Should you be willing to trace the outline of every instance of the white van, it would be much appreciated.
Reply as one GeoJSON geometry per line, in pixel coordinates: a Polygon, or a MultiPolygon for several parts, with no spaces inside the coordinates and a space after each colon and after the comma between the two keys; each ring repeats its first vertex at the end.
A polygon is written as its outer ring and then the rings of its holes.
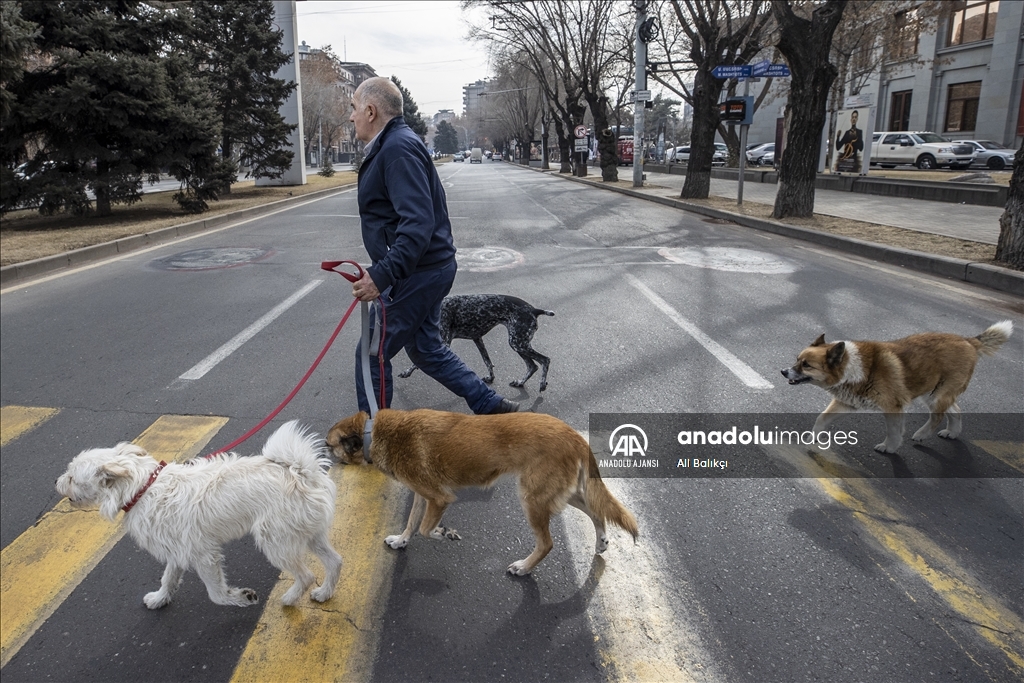
{"type": "Polygon", "coordinates": [[[481,148],[473,148],[471,152],[470,163],[482,163],[483,153],[481,148]]]}

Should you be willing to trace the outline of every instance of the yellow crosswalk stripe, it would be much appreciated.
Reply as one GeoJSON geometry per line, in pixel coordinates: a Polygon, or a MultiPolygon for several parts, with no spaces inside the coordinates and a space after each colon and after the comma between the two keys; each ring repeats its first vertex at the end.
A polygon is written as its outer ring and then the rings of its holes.
{"type": "MultiPolygon", "coordinates": [[[[123,526],[103,520],[96,511],[73,509],[65,498],[34,525],[0,552],[0,666],[6,665],[31,636],[123,536],[123,526]]],[[[159,460],[183,460],[197,455],[228,420],[224,417],[164,415],[157,420],[134,441],[159,460]]]]}
{"type": "Polygon", "coordinates": [[[1024,473],[1024,443],[1005,441],[997,441],[975,440],[973,443],[1001,461],[1019,471],[1024,473]]]}
{"type": "MultiPolygon", "coordinates": [[[[283,607],[279,600],[292,582],[290,577],[280,580],[266,601],[264,611],[232,677],[233,682],[275,681],[279,683],[369,680],[386,598],[384,589],[391,581],[395,558],[383,543],[385,533],[402,526],[401,511],[408,495],[404,488],[372,467],[346,466],[333,468],[331,474],[339,488],[331,539],[344,561],[340,580],[332,600],[319,604],[307,598],[296,607],[283,607]]],[[[309,566],[322,573],[322,568],[311,558],[309,566]]]]}
{"type": "Polygon", "coordinates": [[[809,460],[804,452],[794,447],[776,446],[770,450],[792,464],[806,476],[813,477],[831,499],[851,512],[853,517],[878,543],[919,576],[951,609],[973,625],[976,633],[1006,656],[1009,669],[1018,675],[1024,674],[1024,621],[990,592],[965,568],[930,538],[910,524],[896,508],[890,505],[868,478],[823,478],[818,464],[809,460]]]}
{"type": "Polygon", "coordinates": [[[23,434],[35,428],[58,413],[58,409],[50,408],[14,406],[0,407],[0,447],[5,446],[23,434]]]}

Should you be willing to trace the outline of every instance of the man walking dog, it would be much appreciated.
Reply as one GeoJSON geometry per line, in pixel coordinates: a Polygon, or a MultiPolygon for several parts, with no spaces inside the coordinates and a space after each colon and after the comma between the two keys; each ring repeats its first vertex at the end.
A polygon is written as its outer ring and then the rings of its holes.
{"type": "MultiPolygon", "coordinates": [[[[519,405],[496,394],[445,345],[439,335],[440,304],[452,287],[457,269],[451,227],[442,184],[424,144],[403,120],[403,98],[397,86],[383,76],[364,80],[353,95],[350,121],[354,124],[357,138],[366,144],[358,179],[358,199],[363,243],[373,263],[353,286],[353,296],[366,303],[380,297],[384,304],[384,367],[386,390],[386,407],[390,405],[393,391],[391,360],[403,347],[414,364],[464,400],[475,414],[517,412],[519,405]]],[[[369,413],[365,390],[376,391],[380,381],[378,362],[370,362],[373,387],[367,388],[362,384],[361,341],[356,350],[356,384],[359,409],[369,413]]]]}

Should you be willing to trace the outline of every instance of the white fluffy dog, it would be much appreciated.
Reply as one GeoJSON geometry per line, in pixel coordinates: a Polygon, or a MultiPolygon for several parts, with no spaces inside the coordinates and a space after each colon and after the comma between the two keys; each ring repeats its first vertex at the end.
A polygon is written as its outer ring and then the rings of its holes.
{"type": "Polygon", "coordinates": [[[243,458],[233,453],[164,466],[135,444],[121,443],[112,448],[86,450],[77,456],[56,482],[57,491],[78,507],[99,507],[100,514],[113,522],[119,510],[125,509],[125,528],[138,545],[166,564],[159,590],[146,594],[143,602],[152,610],[168,604],[187,569],[194,568],[205,584],[212,602],[223,605],[247,606],[259,602],[253,589],[228,586],[223,570],[222,544],[252,533],[259,548],[274,566],[293,575],[295,582],[281,600],[286,605],[294,605],[316,579],[305,563],[305,553],[311,549],[325,566],[324,584],[310,592],[313,599],[322,603],[333,595],[343,560],[331,545],[328,536],[333,519],[336,487],[324,470],[329,466],[318,440],[293,421],[281,426],[267,441],[261,455],[243,458]]]}

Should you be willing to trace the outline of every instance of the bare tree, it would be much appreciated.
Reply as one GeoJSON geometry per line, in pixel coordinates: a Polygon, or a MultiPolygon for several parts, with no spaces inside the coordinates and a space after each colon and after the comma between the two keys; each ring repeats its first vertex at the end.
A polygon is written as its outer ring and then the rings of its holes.
{"type": "Polygon", "coordinates": [[[805,18],[795,13],[792,0],[772,0],[772,10],[779,27],[778,48],[786,58],[792,74],[790,95],[786,106],[787,134],[785,152],[782,158],[773,216],[778,219],[790,216],[807,217],[813,214],[814,192],[822,131],[825,124],[827,103],[831,86],[839,70],[829,59],[833,37],[849,0],[824,0],[798,8],[804,11],[809,10],[810,18],[805,18]]]}
{"type": "MultiPolygon", "coordinates": [[[[522,54],[527,58],[525,62],[542,88],[554,115],[562,162],[561,172],[570,172],[572,130],[583,121],[589,105],[594,125],[599,132],[608,128],[609,101],[604,91],[607,76],[615,63],[622,46],[612,41],[609,25],[623,3],[576,0],[497,1],[465,0],[463,7],[490,7],[491,27],[475,27],[472,33],[474,38],[490,41],[493,50],[522,54]]],[[[577,166],[577,173],[583,175],[586,171],[585,166],[577,166]]],[[[618,175],[613,161],[610,165],[612,176],[618,175]]]]}
{"type": "Polygon", "coordinates": [[[518,142],[519,154],[522,163],[529,164],[531,144],[534,139],[543,106],[543,99],[540,85],[530,69],[528,56],[520,53],[509,55],[506,60],[495,63],[496,74],[487,93],[486,122],[495,123],[502,140],[514,139],[518,142]]]}
{"type": "MultiPolygon", "coordinates": [[[[682,198],[707,198],[709,194],[715,135],[719,128],[718,104],[726,81],[714,77],[711,72],[719,65],[745,64],[761,51],[765,33],[772,20],[766,0],[670,0],[669,4],[675,23],[664,46],[663,58],[675,84],[669,88],[693,106],[693,123],[690,141],[689,167],[681,194],[682,198]],[[692,87],[687,85],[686,73],[693,73],[692,87]],[[677,54],[687,54],[688,60],[678,60],[677,54]]],[[[655,80],[667,86],[672,80],[662,77],[660,66],[655,80]]]]}

